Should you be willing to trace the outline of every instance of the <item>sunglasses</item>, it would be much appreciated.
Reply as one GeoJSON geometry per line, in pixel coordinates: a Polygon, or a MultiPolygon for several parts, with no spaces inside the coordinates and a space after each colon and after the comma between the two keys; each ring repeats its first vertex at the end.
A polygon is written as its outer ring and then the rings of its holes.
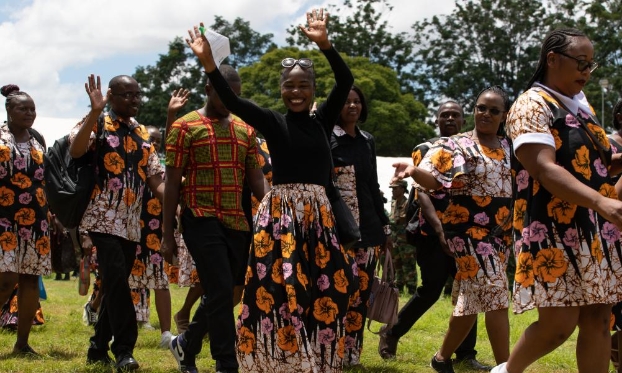
{"type": "Polygon", "coordinates": [[[297,60],[293,58],[289,57],[291,58],[286,58],[282,60],[281,65],[285,68],[289,68],[293,67],[297,64],[301,67],[306,69],[312,67],[313,63],[311,59],[307,58],[302,58],[297,60]]]}
{"type": "Polygon", "coordinates": [[[496,108],[489,108],[485,105],[476,105],[475,108],[477,109],[478,113],[484,114],[485,113],[488,111],[490,114],[495,116],[501,114],[502,112],[503,111],[496,108]]]}
{"type": "Polygon", "coordinates": [[[574,60],[577,62],[577,70],[581,72],[582,72],[589,68],[590,73],[591,73],[599,66],[598,63],[593,61],[591,62],[574,57],[562,52],[554,52],[561,55],[574,60]]]}
{"type": "Polygon", "coordinates": [[[137,99],[141,99],[143,94],[142,92],[125,92],[123,93],[112,93],[112,95],[119,96],[127,100],[129,100],[133,98],[137,99]]]}

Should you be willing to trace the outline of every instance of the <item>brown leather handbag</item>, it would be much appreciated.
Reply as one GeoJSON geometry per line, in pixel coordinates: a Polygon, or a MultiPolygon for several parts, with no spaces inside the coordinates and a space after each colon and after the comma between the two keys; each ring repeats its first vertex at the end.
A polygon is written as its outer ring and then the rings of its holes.
{"type": "Polygon", "coordinates": [[[399,291],[395,285],[395,273],[392,258],[388,249],[385,253],[384,265],[381,278],[379,272],[380,263],[377,265],[372,285],[367,315],[368,321],[368,330],[372,320],[385,324],[392,325],[397,322],[397,318],[399,303],[399,291]]]}

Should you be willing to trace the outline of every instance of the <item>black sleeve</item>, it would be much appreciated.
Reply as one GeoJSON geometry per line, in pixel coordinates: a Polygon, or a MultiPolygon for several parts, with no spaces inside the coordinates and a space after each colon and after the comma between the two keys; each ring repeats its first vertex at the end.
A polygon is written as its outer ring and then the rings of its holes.
{"type": "Polygon", "coordinates": [[[387,225],[390,223],[389,218],[385,213],[384,209],[384,205],[380,191],[380,188],[378,180],[377,165],[377,161],[375,149],[375,141],[372,135],[366,132],[364,133],[368,136],[367,141],[372,157],[372,176],[370,180],[370,190],[372,194],[374,208],[383,225],[387,225]]]}
{"type": "Polygon", "coordinates": [[[210,83],[215,89],[226,108],[234,114],[238,116],[245,122],[266,136],[273,132],[273,128],[277,125],[274,114],[271,110],[260,107],[251,101],[240,97],[233,91],[218,69],[215,69],[213,72],[207,73],[210,83]]]}
{"type": "Polygon", "coordinates": [[[322,50],[332,68],[335,78],[335,83],[326,101],[320,105],[316,113],[316,117],[323,124],[326,134],[331,133],[339,117],[340,113],[347,98],[354,82],[354,78],[349,68],[336,49],[332,47],[327,50],[322,50]]]}

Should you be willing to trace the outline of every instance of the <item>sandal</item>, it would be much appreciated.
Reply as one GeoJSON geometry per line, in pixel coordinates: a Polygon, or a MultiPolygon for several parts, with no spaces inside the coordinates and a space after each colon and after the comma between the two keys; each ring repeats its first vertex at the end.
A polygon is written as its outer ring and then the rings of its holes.
{"type": "Polygon", "coordinates": [[[183,334],[188,328],[189,323],[189,319],[183,319],[179,318],[179,313],[176,313],[173,317],[174,322],[175,322],[178,334],[183,334]]]}

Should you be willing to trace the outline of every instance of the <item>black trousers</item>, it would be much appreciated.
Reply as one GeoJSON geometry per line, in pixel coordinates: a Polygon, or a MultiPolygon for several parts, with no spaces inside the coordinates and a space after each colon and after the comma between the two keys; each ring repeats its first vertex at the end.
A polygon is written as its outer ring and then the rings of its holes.
{"type": "MultiPolygon", "coordinates": [[[[417,262],[420,268],[421,285],[403,308],[399,311],[397,323],[388,330],[386,334],[399,338],[406,334],[418,320],[439,298],[443,290],[448,277],[454,277],[456,273],[455,259],[443,253],[437,236],[427,236],[419,235],[416,240],[417,256],[417,262]]],[[[477,334],[477,322],[456,351],[457,359],[473,358],[478,353],[475,349],[477,334]]]]}
{"type": "Polygon", "coordinates": [[[247,263],[243,262],[245,251],[250,250],[247,244],[249,233],[225,228],[218,219],[210,217],[194,217],[190,210],[185,210],[182,216],[183,235],[185,243],[195,263],[200,283],[204,290],[204,294],[188,328],[183,337],[187,342],[185,350],[192,360],[201,351],[203,338],[207,332],[210,336],[210,349],[212,357],[216,362],[216,370],[237,370],[238,366],[235,350],[235,320],[233,314],[233,288],[241,273],[245,272],[247,263]]]}
{"type": "Polygon", "coordinates": [[[131,296],[128,279],[132,269],[136,253],[136,243],[115,235],[91,232],[90,237],[97,250],[98,271],[101,278],[101,291],[103,296],[99,311],[98,320],[95,326],[95,333],[90,340],[90,348],[102,352],[108,351],[108,345],[114,335],[114,340],[110,348],[116,357],[133,352],[138,335],[135,311],[131,296]]]}

